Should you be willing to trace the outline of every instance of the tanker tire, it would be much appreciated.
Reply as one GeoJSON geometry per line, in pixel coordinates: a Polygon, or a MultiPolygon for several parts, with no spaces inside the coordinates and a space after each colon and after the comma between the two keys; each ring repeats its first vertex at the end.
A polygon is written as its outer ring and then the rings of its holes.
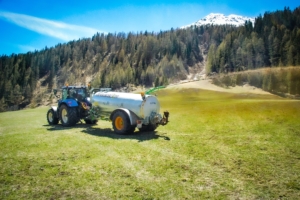
{"type": "Polygon", "coordinates": [[[131,133],[133,133],[135,130],[136,126],[134,125],[132,125],[130,130],[128,131],[131,133]]]}
{"type": "Polygon", "coordinates": [[[139,130],[141,132],[146,132],[148,127],[146,125],[142,125],[141,129],[140,127],[139,130]]]}
{"type": "Polygon", "coordinates": [[[159,126],[156,124],[151,124],[147,125],[143,125],[142,128],[139,128],[140,133],[141,132],[147,132],[150,131],[148,132],[152,131],[157,130],[155,129],[159,126]]]}
{"type": "Polygon", "coordinates": [[[63,126],[74,126],[79,120],[78,116],[77,115],[77,111],[76,107],[67,107],[66,105],[62,105],[59,110],[59,114],[61,122],[63,126]]]}
{"type": "Polygon", "coordinates": [[[158,126],[157,124],[149,124],[148,127],[148,131],[155,131],[158,126]]]}
{"type": "Polygon", "coordinates": [[[124,112],[120,111],[116,111],[113,116],[112,121],[113,128],[115,133],[123,135],[133,133],[134,129],[133,130],[133,126],[131,126],[129,118],[124,112]]]}
{"type": "Polygon", "coordinates": [[[50,126],[51,125],[57,125],[59,120],[58,119],[55,114],[54,110],[53,109],[49,109],[47,113],[47,120],[50,126]]]}

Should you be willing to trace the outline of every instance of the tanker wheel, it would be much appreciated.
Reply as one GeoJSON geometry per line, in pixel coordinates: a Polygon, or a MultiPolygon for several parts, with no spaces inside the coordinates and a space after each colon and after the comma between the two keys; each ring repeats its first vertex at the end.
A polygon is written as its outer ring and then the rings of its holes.
{"type": "Polygon", "coordinates": [[[59,121],[55,114],[54,110],[53,109],[49,109],[47,113],[47,120],[49,124],[50,125],[54,125],[58,124],[58,120],[59,121]]]}
{"type": "Polygon", "coordinates": [[[139,130],[141,132],[153,131],[157,129],[156,128],[159,126],[156,124],[150,124],[148,125],[143,125],[141,129],[140,127],[139,130]]]}
{"type": "Polygon", "coordinates": [[[61,122],[63,126],[73,126],[77,123],[79,119],[77,115],[77,111],[76,107],[67,107],[66,105],[62,105],[59,110],[60,116],[59,114],[61,122]]]}
{"type": "Polygon", "coordinates": [[[129,130],[129,133],[133,133],[135,130],[136,126],[134,125],[133,124],[129,130]]]}
{"type": "Polygon", "coordinates": [[[159,126],[156,124],[149,124],[148,127],[148,131],[152,131],[157,130],[155,129],[159,126]]]}
{"type": "Polygon", "coordinates": [[[120,111],[116,111],[113,115],[112,122],[113,128],[115,133],[124,135],[125,134],[129,134],[133,132],[134,131],[133,126],[131,126],[129,118],[124,112],[120,111]]]}

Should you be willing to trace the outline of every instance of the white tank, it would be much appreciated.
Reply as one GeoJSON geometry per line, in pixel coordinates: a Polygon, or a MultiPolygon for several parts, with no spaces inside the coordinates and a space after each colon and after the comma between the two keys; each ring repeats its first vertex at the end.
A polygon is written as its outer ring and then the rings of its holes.
{"type": "Polygon", "coordinates": [[[133,112],[139,117],[144,119],[148,117],[153,113],[157,113],[157,115],[160,111],[160,105],[157,98],[155,96],[149,95],[145,95],[144,101],[141,94],[126,93],[116,92],[98,92],[96,93],[91,95],[91,103],[95,106],[99,106],[101,110],[101,115],[109,116],[113,111],[119,108],[124,108],[129,110],[133,112]]]}

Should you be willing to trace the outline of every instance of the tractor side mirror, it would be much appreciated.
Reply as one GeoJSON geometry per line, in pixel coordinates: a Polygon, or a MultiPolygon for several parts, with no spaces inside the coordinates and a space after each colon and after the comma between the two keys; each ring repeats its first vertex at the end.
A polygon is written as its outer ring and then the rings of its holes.
{"type": "Polygon", "coordinates": [[[55,97],[60,98],[59,94],[58,96],[57,93],[57,89],[53,89],[54,96],[57,96],[55,97]]]}

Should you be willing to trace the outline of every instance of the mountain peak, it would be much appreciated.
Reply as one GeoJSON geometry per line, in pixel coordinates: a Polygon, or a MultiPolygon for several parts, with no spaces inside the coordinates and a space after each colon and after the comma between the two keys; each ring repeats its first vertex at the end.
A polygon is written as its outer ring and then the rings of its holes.
{"type": "Polygon", "coordinates": [[[223,15],[225,14],[217,13],[210,13],[210,14],[194,23],[181,27],[182,28],[187,28],[191,26],[198,26],[211,24],[216,25],[225,25],[225,24],[237,26],[241,26],[245,24],[245,20],[246,21],[250,20],[253,24],[255,19],[253,18],[241,16],[239,15],[231,14],[227,16],[223,15]]]}

